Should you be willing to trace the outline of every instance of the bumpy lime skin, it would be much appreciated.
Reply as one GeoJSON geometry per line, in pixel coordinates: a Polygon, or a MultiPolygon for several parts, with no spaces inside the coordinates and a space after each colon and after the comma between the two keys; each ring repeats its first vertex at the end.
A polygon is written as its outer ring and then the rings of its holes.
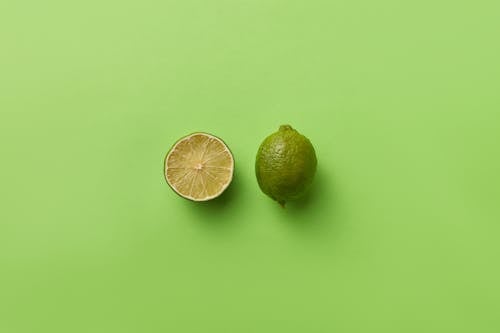
{"type": "Polygon", "coordinates": [[[283,206],[287,201],[298,199],[304,195],[311,185],[317,168],[317,160],[314,148],[309,140],[288,125],[281,125],[279,130],[266,138],[262,143],[257,154],[255,168],[256,175],[259,186],[263,192],[283,206]]]}

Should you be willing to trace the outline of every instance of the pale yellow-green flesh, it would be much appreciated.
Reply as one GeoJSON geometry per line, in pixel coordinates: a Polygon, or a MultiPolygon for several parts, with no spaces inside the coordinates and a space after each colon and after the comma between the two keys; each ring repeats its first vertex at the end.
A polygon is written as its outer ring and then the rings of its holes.
{"type": "Polygon", "coordinates": [[[186,198],[197,201],[205,201],[219,196],[227,187],[232,180],[234,165],[234,161],[231,153],[225,144],[219,139],[213,136],[203,133],[196,133],[178,141],[171,150],[167,156],[165,164],[165,176],[167,181],[174,190],[180,195],[186,198]]]}

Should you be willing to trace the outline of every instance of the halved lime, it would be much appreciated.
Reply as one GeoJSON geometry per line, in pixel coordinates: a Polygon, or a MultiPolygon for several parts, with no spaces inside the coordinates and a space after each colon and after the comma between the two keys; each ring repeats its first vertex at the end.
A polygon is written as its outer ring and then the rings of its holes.
{"type": "Polygon", "coordinates": [[[220,139],[210,134],[209,133],[194,133],[182,138],[174,144],[166,156],[164,173],[167,182],[176,193],[185,198],[194,201],[206,201],[220,196],[232,181],[234,169],[234,159],[227,145],[220,139]]]}

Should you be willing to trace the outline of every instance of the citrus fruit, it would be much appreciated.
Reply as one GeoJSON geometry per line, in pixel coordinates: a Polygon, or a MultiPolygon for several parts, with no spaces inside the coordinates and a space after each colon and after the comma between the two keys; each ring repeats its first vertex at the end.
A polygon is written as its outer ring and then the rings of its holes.
{"type": "Polygon", "coordinates": [[[262,143],[259,149],[256,157],[255,170],[257,179],[259,186],[264,193],[283,206],[288,201],[297,199],[303,196],[309,188],[315,175],[317,164],[317,160],[314,148],[309,140],[294,129],[288,125],[281,125],[279,130],[266,138],[262,143]]]}
{"type": "Polygon", "coordinates": [[[232,181],[234,168],[234,159],[229,149],[222,140],[210,134],[209,133],[194,133],[182,138],[176,142],[167,154],[165,161],[164,173],[167,182],[176,193],[185,198],[194,201],[206,201],[217,197],[222,194],[232,181]]]}

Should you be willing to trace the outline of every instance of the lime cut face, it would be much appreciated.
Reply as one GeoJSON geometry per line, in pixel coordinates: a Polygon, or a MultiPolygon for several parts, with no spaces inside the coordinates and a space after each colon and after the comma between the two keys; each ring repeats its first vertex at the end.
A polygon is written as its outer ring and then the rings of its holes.
{"type": "Polygon", "coordinates": [[[260,188],[264,193],[283,206],[289,201],[299,199],[307,192],[311,185],[317,168],[317,160],[314,148],[309,140],[304,136],[288,125],[281,125],[279,130],[266,138],[262,143],[257,153],[255,167],[256,176],[260,188]]]}
{"type": "Polygon", "coordinates": [[[185,198],[194,201],[205,201],[213,199],[221,195],[231,182],[233,177],[234,169],[234,160],[232,154],[226,144],[219,138],[210,134],[201,132],[191,134],[177,141],[168,153],[165,159],[164,175],[167,182],[176,193],[185,198]]]}

